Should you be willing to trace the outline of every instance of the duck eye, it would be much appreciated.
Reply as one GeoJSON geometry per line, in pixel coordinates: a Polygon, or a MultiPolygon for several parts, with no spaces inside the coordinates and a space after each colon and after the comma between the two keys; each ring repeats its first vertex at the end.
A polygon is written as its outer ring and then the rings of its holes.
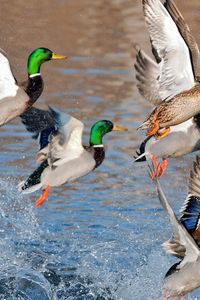
{"type": "Polygon", "coordinates": [[[111,122],[110,121],[106,121],[106,125],[110,126],[111,124],[111,122]]]}
{"type": "Polygon", "coordinates": [[[49,49],[45,48],[43,48],[43,52],[46,53],[50,52],[49,51],[49,49]]]}

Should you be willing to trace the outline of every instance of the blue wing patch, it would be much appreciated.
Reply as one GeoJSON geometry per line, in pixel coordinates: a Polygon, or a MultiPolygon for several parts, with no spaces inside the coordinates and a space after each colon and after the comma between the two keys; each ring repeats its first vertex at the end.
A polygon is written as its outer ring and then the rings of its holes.
{"type": "Polygon", "coordinates": [[[199,220],[200,214],[200,199],[199,197],[191,196],[187,199],[187,201],[182,211],[182,215],[180,219],[180,220],[183,225],[189,232],[193,232],[197,228],[199,220]]]}
{"type": "Polygon", "coordinates": [[[55,127],[49,127],[51,128],[47,128],[42,131],[41,132],[39,138],[39,140],[40,150],[44,148],[48,145],[49,141],[49,139],[50,135],[54,133],[56,131],[55,127]]]}

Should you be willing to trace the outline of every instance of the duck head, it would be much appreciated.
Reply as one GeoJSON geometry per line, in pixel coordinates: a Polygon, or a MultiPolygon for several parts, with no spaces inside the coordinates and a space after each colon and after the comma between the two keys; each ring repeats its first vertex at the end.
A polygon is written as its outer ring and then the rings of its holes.
{"type": "Polygon", "coordinates": [[[67,57],[53,52],[50,49],[42,47],[41,48],[37,48],[29,55],[28,60],[27,67],[29,76],[40,72],[40,68],[42,64],[43,63],[50,60],[55,59],[64,59],[67,57]]]}
{"type": "Polygon", "coordinates": [[[98,121],[94,124],[93,125],[90,132],[90,144],[91,146],[96,145],[101,145],[102,143],[103,136],[107,133],[111,132],[112,131],[126,131],[127,129],[123,127],[114,124],[109,120],[100,120],[102,121],[98,121]]]}

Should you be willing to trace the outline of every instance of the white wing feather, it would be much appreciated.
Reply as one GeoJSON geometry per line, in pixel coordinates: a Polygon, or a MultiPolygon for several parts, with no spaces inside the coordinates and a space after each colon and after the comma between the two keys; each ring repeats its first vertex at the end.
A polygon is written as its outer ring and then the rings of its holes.
{"type": "Polygon", "coordinates": [[[156,183],[158,194],[159,199],[161,204],[167,213],[170,220],[171,226],[172,226],[174,239],[178,241],[180,245],[182,245],[186,248],[185,256],[180,265],[180,267],[183,267],[186,263],[195,261],[199,258],[200,254],[199,248],[193,239],[184,227],[179,221],[173,211],[170,205],[163,192],[159,182],[156,178],[156,183]]]}
{"type": "Polygon", "coordinates": [[[8,97],[13,97],[16,95],[18,88],[19,88],[13,75],[11,69],[10,64],[6,55],[4,51],[0,49],[0,101],[5,98],[8,97]]]}
{"type": "Polygon", "coordinates": [[[141,95],[151,103],[154,105],[158,105],[163,100],[161,97],[160,92],[159,77],[162,70],[160,68],[160,64],[158,64],[147,55],[139,46],[135,46],[135,49],[137,52],[135,65],[137,84],[138,89],[141,95]]]}
{"type": "Polygon", "coordinates": [[[150,36],[152,45],[156,50],[161,60],[160,65],[162,70],[159,77],[160,93],[161,99],[168,99],[172,97],[178,93],[191,88],[195,83],[194,76],[191,64],[189,51],[187,46],[180,34],[174,22],[165,8],[159,0],[143,0],[144,15],[145,17],[146,23],[150,36]]]}
{"type": "Polygon", "coordinates": [[[61,165],[66,162],[76,158],[80,156],[84,149],[82,145],[82,134],[84,126],[82,122],[75,118],[58,110],[53,109],[57,115],[59,120],[61,120],[61,126],[58,127],[58,132],[51,137],[49,145],[49,153],[50,165],[54,167],[61,165]]]}

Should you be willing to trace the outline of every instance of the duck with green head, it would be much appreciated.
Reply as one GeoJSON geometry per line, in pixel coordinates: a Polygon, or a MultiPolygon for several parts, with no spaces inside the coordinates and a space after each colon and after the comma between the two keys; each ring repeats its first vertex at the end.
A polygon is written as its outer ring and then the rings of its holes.
{"type": "Polygon", "coordinates": [[[12,72],[8,58],[4,51],[0,49],[0,112],[1,110],[0,119],[0,127],[14,118],[20,115],[30,107],[38,99],[41,94],[43,90],[43,80],[40,72],[40,68],[43,63],[52,59],[62,59],[66,56],[59,55],[54,53],[50,50],[46,48],[37,48],[29,55],[27,67],[28,75],[28,80],[24,83],[22,85],[18,84],[12,72]]]}
{"type": "Polygon", "coordinates": [[[30,193],[39,189],[43,189],[43,195],[36,201],[36,206],[39,207],[46,199],[51,187],[59,186],[67,182],[73,181],[87,174],[99,166],[103,162],[105,155],[104,145],[102,140],[104,135],[112,131],[123,131],[128,129],[113,124],[110,120],[102,120],[95,123],[92,127],[90,133],[90,146],[82,146],[82,134],[84,126],[82,122],[69,115],[62,112],[56,109],[49,108],[49,112],[31,107],[22,120],[29,132],[34,132],[34,136],[39,136],[40,141],[40,149],[37,156],[37,160],[41,165],[29,176],[27,180],[19,184],[19,190],[24,193],[30,193]]]}

